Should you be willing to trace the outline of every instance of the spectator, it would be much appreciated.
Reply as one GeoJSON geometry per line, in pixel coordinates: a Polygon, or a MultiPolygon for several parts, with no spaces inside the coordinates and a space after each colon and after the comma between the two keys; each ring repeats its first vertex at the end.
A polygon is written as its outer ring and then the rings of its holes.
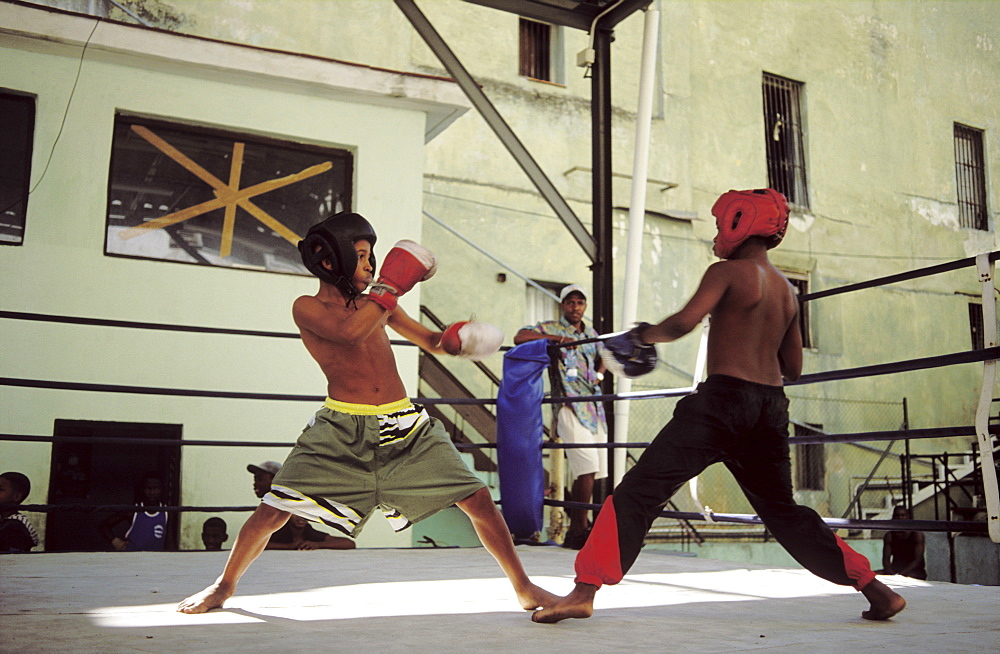
{"type": "Polygon", "coordinates": [[[326,534],[312,527],[305,518],[292,514],[286,524],[275,532],[270,538],[265,549],[304,550],[325,549],[353,549],[357,546],[353,540],[326,534]]]}
{"type": "MultiPolygon", "coordinates": [[[[925,538],[922,532],[916,531],[894,530],[886,533],[883,538],[883,554],[882,558],[883,568],[877,571],[877,574],[895,574],[923,580],[927,578],[924,555],[925,545],[925,538]]],[[[912,520],[910,511],[902,505],[894,507],[892,520],[912,520]]]]}
{"type": "Polygon", "coordinates": [[[258,466],[251,464],[247,466],[247,470],[254,475],[253,488],[257,497],[261,498],[271,490],[271,486],[274,476],[281,469],[281,464],[274,461],[265,461],[258,466]]]}
{"type": "Polygon", "coordinates": [[[206,550],[211,551],[220,551],[224,542],[228,541],[227,527],[226,523],[221,517],[210,517],[203,523],[202,540],[206,550]]]}
{"type": "MultiPolygon", "coordinates": [[[[28,552],[39,543],[38,534],[27,518],[18,512],[16,507],[0,508],[0,553],[28,552]]],[[[30,481],[26,475],[18,472],[5,472],[0,475],[0,505],[8,504],[15,505],[21,504],[30,493],[30,481]]]]}
{"type": "MultiPolygon", "coordinates": [[[[559,320],[545,321],[520,329],[514,338],[515,345],[544,338],[559,344],[597,337],[597,332],[583,321],[587,305],[586,295],[580,286],[571,283],[560,291],[560,308],[563,315],[559,320]]],[[[603,378],[604,365],[600,357],[600,347],[596,342],[574,347],[561,348],[559,369],[563,393],[566,397],[600,395],[599,385],[603,378]]],[[[557,435],[564,443],[606,443],[608,439],[603,405],[596,402],[578,402],[570,404],[563,404],[557,413],[557,435]]],[[[565,449],[573,482],[570,497],[571,501],[585,503],[592,502],[595,481],[607,478],[607,450],[595,448],[565,449]]],[[[579,550],[586,541],[590,529],[589,510],[575,507],[569,511],[570,525],[563,546],[579,550]]],[[[563,480],[553,480],[561,484],[563,480]]]]}

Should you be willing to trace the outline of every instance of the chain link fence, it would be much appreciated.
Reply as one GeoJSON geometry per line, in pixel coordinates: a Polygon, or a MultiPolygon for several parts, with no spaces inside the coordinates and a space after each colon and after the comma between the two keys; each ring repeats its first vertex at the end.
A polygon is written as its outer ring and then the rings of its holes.
{"type": "MultiPolygon", "coordinates": [[[[890,518],[892,506],[904,501],[900,455],[904,453],[905,441],[869,441],[861,443],[799,444],[791,447],[792,472],[796,501],[811,507],[825,517],[890,518]]],[[[879,401],[853,397],[816,397],[790,390],[790,435],[797,436],[898,430],[905,427],[905,401],[879,401]]],[[[754,513],[735,481],[722,466],[712,466],[699,477],[697,484],[697,504],[690,490],[681,489],[667,507],[683,511],[702,511],[705,505],[720,513],[754,513]]],[[[632,401],[629,412],[629,441],[650,442],[670,418],[679,398],[632,401]]],[[[766,537],[764,528],[722,524],[694,523],[694,529],[705,539],[758,539],[766,537]]],[[[693,537],[691,528],[675,520],[662,518],[655,521],[649,540],[687,540],[693,537]]],[[[627,469],[642,454],[642,448],[628,449],[627,469]]],[[[652,390],[656,387],[634,384],[634,391],[652,390]]],[[[914,476],[930,471],[914,469],[914,476]]]]}

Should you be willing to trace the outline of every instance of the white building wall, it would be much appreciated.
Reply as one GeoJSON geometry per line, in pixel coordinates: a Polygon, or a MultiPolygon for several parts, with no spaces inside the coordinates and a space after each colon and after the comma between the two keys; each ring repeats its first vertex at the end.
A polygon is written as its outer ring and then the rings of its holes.
{"type": "MultiPolygon", "coordinates": [[[[315,278],[104,256],[109,161],[114,117],[119,112],[350,150],[354,154],[354,209],[367,215],[389,242],[378,246],[383,254],[394,236],[420,239],[424,138],[467,109],[467,103],[451,82],[363,69],[342,65],[174,36],[70,16],[4,5],[0,6],[0,86],[38,97],[30,194],[24,245],[0,247],[0,293],[5,311],[89,318],[294,333],[290,305],[297,296],[316,292],[315,278]]],[[[4,350],[0,375],[8,378],[182,389],[322,396],[327,382],[298,340],[59,324],[2,319],[4,350]]],[[[0,387],[0,433],[51,436],[55,419],[181,424],[185,440],[229,440],[292,443],[316,407],[315,402],[196,398],[5,387],[0,387]]],[[[182,451],[182,504],[200,506],[245,506],[255,503],[246,464],[285,457],[286,449],[194,447],[182,451]]],[[[28,503],[46,503],[50,443],[0,442],[0,468],[25,472],[34,484],[28,503]]],[[[416,394],[416,347],[398,348],[400,372],[411,393],[416,394]]],[[[376,524],[367,530],[361,545],[409,544],[409,534],[395,535],[376,524]]],[[[199,549],[202,514],[184,514],[181,546],[199,549]]],[[[420,299],[419,288],[400,302],[415,315],[420,299]]],[[[229,514],[231,539],[243,519],[229,514]]],[[[237,220],[253,220],[242,211],[237,220]]]]}

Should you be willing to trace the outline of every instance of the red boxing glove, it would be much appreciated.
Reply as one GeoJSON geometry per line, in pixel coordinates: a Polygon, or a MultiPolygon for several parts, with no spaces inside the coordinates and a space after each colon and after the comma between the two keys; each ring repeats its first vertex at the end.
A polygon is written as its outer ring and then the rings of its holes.
{"type": "Polygon", "coordinates": [[[499,328],[491,324],[472,321],[453,322],[444,332],[441,338],[441,346],[448,354],[476,361],[487,358],[498,351],[503,341],[503,334],[499,328]]]}
{"type": "Polygon", "coordinates": [[[377,281],[370,289],[368,298],[372,301],[390,311],[395,309],[399,297],[413,288],[416,283],[429,279],[436,271],[436,261],[434,255],[427,249],[412,240],[401,240],[389,251],[381,267],[381,272],[377,281]]]}

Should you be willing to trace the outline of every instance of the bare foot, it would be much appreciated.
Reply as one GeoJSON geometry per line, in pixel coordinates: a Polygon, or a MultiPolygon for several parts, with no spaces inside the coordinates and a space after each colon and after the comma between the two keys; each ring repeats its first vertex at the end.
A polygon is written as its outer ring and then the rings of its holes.
{"type": "Polygon", "coordinates": [[[549,606],[562,598],[530,582],[527,587],[517,592],[518,601],[524,610],[533,610],[542,607],[549,606]]]}
{"type": "Polygon", "coordinates": [[[559,599],[554,603],[533,613],[532,621],[539,623],[555,623],[568,618],[578,618],[583,619],[591,617],[593,613],[593,603],[598,587],[590,584],[577,583],[573,591],[568,595],[559,599]]]}
{"type": "Polygon", "coordinates": [[[187,598],[179,603],[176,610],[183,613],[192,614],[203,613],[216,608],[221,608],[226,600],[233,594],[233,590],[226,590],[217,583],[208,587],[202,591],[187,598]]]}
{"type": "Polygon", "coordinates": [[[861,617],[870,620],[887,620],[902,611],[906,605],[905,599],[880,581],[876,579],[871,582],[860,591],[870,601],[870,609],[862,612],[861,617]]]}

